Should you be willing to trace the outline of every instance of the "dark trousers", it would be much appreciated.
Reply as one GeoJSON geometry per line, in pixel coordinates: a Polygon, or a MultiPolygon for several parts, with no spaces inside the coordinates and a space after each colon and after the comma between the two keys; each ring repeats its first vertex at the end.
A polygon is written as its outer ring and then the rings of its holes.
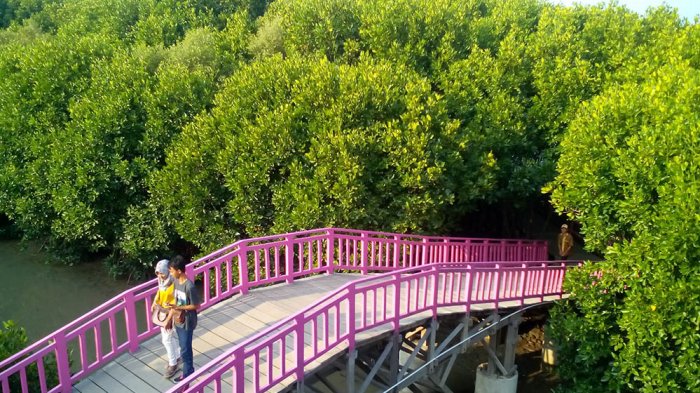
{"type": "Polygon", "coordinates": [[[187,377],[194,372],[192,343],[193,337],[193,330],[189,330],[175,326],[178,338],[181,355],[183,363],[183,377],[187,377]]]}

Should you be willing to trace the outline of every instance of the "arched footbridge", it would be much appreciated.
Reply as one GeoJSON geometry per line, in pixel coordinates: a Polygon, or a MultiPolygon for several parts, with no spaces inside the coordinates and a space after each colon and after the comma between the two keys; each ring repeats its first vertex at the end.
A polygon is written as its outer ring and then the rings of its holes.
{"type": "MultiPolygon", "coordinates": [[[[347,392],[419,390],[418,385],[449,392],[445,382],[457,354],[470,344],[507,328],[506,344],[517,342],[517,324],[522,310],[564,297],[562,283],[568,269],[579,264],[575,261],[547,261],[547,241],[419,236],[336,228],[325,228],[238,241],[187,265],[187,275],[202,284],[203,298],[198,326],[194,334],[195,373],[177,385],[161,376],[166,362],[157,327],[147,317],[157,287],[155,279],[126,291],[0,363],[0,392],[84,392],[265,392],[282,391],[347,392]],[[445,337],[436,337],[438,323],[443,316],[456,316],[459,321],[445,337]]],[[[507,350],[499,356],[494,346],[497,339],[486,345],[491,357],[489,373],[512,374],[514,353],[507,350]]]]}

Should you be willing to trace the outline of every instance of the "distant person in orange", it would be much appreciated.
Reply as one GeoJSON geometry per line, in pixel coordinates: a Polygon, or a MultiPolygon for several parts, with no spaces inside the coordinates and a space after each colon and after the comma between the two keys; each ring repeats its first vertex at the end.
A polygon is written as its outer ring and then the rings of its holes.
{"type": "Polygon", "coordinates": [[[572,236],[568,231],[568,224],[562,224],[561,228],[561,232],[558,236],[558,244],[559,256],[561,260],[567,260],[571,253],[573,246],[573,240],[572,236]]]}

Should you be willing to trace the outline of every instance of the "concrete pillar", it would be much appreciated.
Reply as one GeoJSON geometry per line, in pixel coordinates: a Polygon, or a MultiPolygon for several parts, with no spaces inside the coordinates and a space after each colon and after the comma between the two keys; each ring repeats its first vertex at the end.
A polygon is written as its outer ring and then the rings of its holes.
{"type": "Polygon", "coordinates": [[[487,371],[487,363],[483,363],[477,367],[475,386],[475,393],[516,393],[517,391],[518,373],[515,369],[510,376],[502,376],[498,373],[490,374],[487,371]]]}

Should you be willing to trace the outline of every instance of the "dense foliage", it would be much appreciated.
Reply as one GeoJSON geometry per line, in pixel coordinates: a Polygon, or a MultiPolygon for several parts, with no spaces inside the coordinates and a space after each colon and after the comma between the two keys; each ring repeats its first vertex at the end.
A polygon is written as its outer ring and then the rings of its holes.
{"type": "MultiPolygon", "coordinates": [[[[19,326],[12,320],[2,321],[2,326],[0,326],[0,361],[5,360],[23,349],[28,345],[28,340],[25,329],[19,326]]],[[[47,386],[55,386],[58,381],[56,361],[54,357],[49,356],[44,359],[43,367],[47,386]]],[[[37,364],[33,364],[26,369],[26,379],[28,391],[34,392],[41,391],[37,364]]],[[[16,374],[9,377],[8,383],[10,391],[22,391],[23,384],[19,374],[16,374]]]]}
{"type": "Polygon", "coordinates": [[[583,107],[562,141],[562,153],[554,196],[555,203],[581,221],[590,247],[605,251],[607,261],[589,267],[568,282],[569,289],[576,295],[574,300],[562,306],[554,329],[562,343],[565,373],[575,377],[577,391],[590,391],[671,392],[700,390],[700,355],[700,284],[698,271],[700,254],[700,203],[697,197],[700,187],[697,153],[700,146],[700,71],[681,58],[671,58],[669,63],[652,72],[643,82],[635,81],[612,87],[583,107]],[[596,279],[595,271],[602,271],[602,277],[596,279]]]}
{"type": "Polygon", "coordinates": [[[656,14],[656,18],[667,21],[656,34],[658,46],[650,46],[642,56],[657,55],[642,65],[633,63],[626,71],[616,74],[620,82],[609,86],[598,96],[582,105],[563,137],[557,177],[553,185],[552,200],[557,207],[582,223],[588,247],[604,253],[607,261],[586,267],[568,280],[567,288],[575,296],[559,306],[553,319],[553,332],[561,344],[562,372],[566,379],[561,391],[590,392],[612,391],[635,392],[693,392],[700,391],[700,241],[700,166],[697,159],[700,148],[700,73],[697,52],[700,42],[697,27],[684,30],[667,16],[656,14]]]}
{"type": "Polygon", "coordinates": [[[245,236],[331,225],[406,232],[450,233],[474,208],[488,204],[512,210],[539,196],[544,185],[557,209],[581,223],[587,247],[605,255],[606,261],[573,274],[567,285],[574,296],[557,309],[553,323],[561,345],[563,389],[574,391],[699,391],[698,213],[698,96],[700,57],[700,29],[666,8],[650,9],[643,17],[617,5],[562,7],[535,0],[275,0],[0,0],[0,221],[29,239],[43,239],[59,258],[70,262],[95,253],[107,253],[113,274],[143,274],[157,258],[183,245],[206,252],[245,236]]]}
{"type": "Polygon", "coordinates": [[[43,238],[59,258],[72,261],[87,253],[108,252],[114,274],[138,274],[175,244],[190,244],[205,251],[247,235],[328,225],[420,232],[448,232],[478,203],[519,203],[533,196],[553,175],[555,153],[546,129],[538,125],[535,101],[538,81],[528,40],[535,42],[539,16],[545,6],[537,1],[403,2],[355,1],[279,1],[266,8],[266,2],[65,0],[6,4],[7,29],[0,33],[0,146],[0,211],[28,238],[43,238]]]}

